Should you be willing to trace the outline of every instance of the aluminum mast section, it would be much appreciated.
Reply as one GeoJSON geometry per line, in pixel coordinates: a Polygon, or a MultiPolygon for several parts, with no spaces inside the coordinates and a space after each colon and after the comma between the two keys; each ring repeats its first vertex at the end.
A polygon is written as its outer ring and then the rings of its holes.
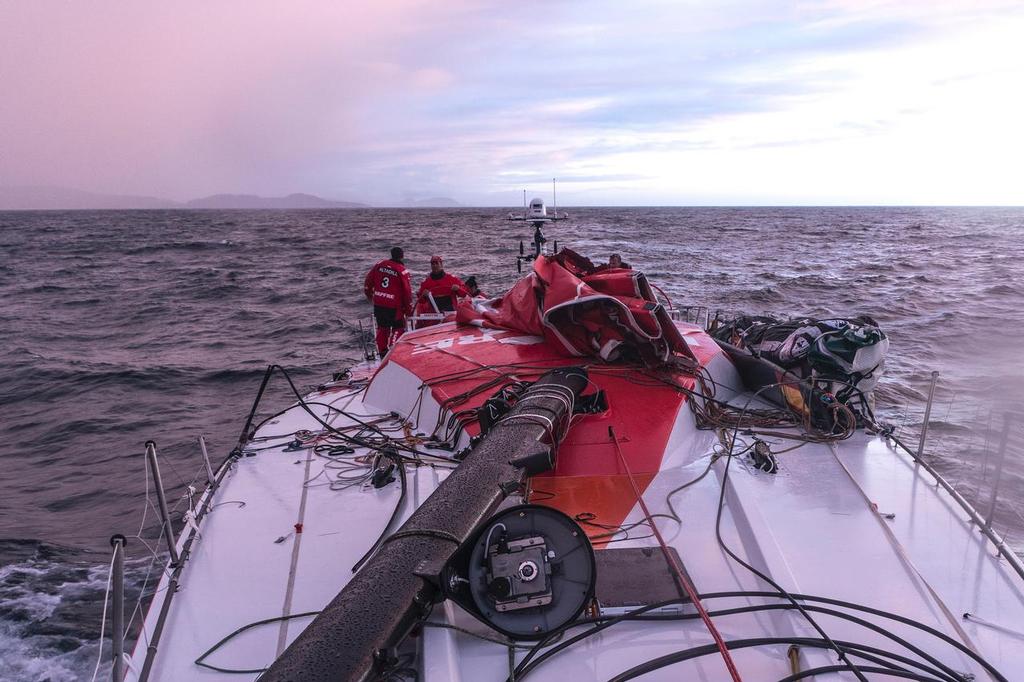
{"type": "Polygon", "coordinates": [[[464,460],[413,513],[401,528],[385,540],[377,552],[259,679],[263,682],[309,681],[356,682],[371,678],[381,667],[390,652],[429,611],[440,596],[440,588],[418,574],[443,565],[485,519],[489,518],[503,499],[520,488],[528,473],[514,462],[542,453],[552,463],[555,443],[544,443],[545,435],[557,436],[559,425],[569,422],[574,402],[589,382],[584,368],[568,367],[550,371],[522,393],[514,408],[481,439],[464,460]]]}

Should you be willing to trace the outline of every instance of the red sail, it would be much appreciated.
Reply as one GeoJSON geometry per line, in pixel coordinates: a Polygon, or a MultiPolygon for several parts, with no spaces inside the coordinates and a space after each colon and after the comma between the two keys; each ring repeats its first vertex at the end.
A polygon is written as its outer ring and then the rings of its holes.
{"type": "Polygon", "coordinates": [[[465,324],[514,330],[533,335],[542,335],[554,346],[562,349],[570,356],[597,356],[607,361],[626,360],[652,367],[666,363],[675,355],[694,358],[665,308],[657,300],[645,276],[641,272],[625,269],[599,269],[588,259],[566,248],[556,255],[537,258],[532,273],[518,282],[504,296],[487,301],[462,301],[457,310],[457,322],[465,324]]]}

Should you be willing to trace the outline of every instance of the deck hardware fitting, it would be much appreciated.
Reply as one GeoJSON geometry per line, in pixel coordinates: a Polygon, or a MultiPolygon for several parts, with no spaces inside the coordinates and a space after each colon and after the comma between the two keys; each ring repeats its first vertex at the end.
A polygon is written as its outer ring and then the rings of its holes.
{"type": "Polygon", "coordinates": [[[795,645],[791,645],[787,651],[787,655],[790,665],[790,672],[795,675],[800,673],[799,654],[799,646],[795,645]]]}
{"type": "Polygon", "coordinates": [[[995,623],[982,618],[968,612],[965,612],[962,617],[966,621],[971,622],[1014,635],[1024,640],[1024,632],[995,623]]]}

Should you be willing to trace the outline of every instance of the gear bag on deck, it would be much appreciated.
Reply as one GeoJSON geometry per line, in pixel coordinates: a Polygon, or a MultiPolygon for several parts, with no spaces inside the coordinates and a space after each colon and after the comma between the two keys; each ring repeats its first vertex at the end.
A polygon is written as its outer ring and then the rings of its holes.
{"type": "Polygon", "coordinates": [[[863,316],[848,319],[834,318],[830,319],[796,318],[785,321],[766,316],[742,316],[716,330],[713,334],[718,339],[783,368],[801,378],[811,380],[815,389],[831,394],[862,416],[871,416],[873,407],[872,393],[882,373],[889,344],[888,338],[871,317],[863,316]]]}

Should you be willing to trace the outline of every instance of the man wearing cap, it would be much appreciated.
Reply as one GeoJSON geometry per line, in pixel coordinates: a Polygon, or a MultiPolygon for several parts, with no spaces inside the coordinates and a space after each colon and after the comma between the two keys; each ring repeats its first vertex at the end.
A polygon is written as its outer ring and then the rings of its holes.
{"type": "Polygon", "coordinates": [[[401,247],[393,247],[390,252],[391,258],[379,262],[371,268],[364,281],[364,293],[369,301],[373,303],[375,320],[377,325],[376,344],[381,358],[404,331],[405,317],[412,313],[412,298],[410,272],[404,266],[404,253],[401,247]]]}
{"type": "Polygon", "coordinates": [[[430,262],[431,271],[419,288],[417,300],[421,302],[428,300],[428,293],[432,295],[438,310],[442,312],[454,310],[456,297],[468,296],[468,291],[464,283],[457,277],[445,272],[442,258],[438,255],[433,255],[430,262]]]}

